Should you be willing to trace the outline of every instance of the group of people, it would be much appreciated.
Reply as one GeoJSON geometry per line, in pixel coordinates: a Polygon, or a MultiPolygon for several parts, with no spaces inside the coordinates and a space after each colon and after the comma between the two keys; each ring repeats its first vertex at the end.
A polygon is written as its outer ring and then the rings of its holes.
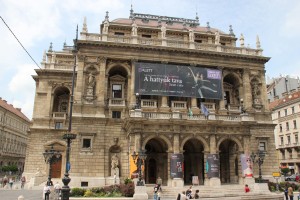
{"type": "Polygon", "coordinates": [[[50,198],[51,190],[52,185],[53,187],[54,189],[54,196],[55,194],[54,199],[56,199],[54,200],[59,199],[61,190],[61,187],[59,183],[57,182],[54,186],[53,185],[53,184],[46,183],[43,189],[44,199],[45,200],[49,200],[50,198]]]}
{"type": "MultiPolygon", "coordinates": [[[[9,185],[9,188],[12,189],[13,189],[13,184],[15,183],[15,179],[12,177],[9,178],[5,175],[3,178],[2,177],[0,182],[2,187],[6,187],[4,186],[9,185]]],[[[22,176],[20,180],[21,184],[21,189],[23,189],[26,182],[26,180],[25,176],[22,176]]]]}
{"type": "Polygon", "coordinates": [[[177,197],[177,200],[183,200],[194,199],[198,199],[200,198],[199,194],[199,190],[196,190],[194,194],[192,188],[192,187],[191,185],[187,191],[182,191],[182,193],[179,193],[177,197]]]}
{"type": "MultiPolygon", "coordinates": [[[[284,190],[285,200],[293,200],[294,198],[294,190],[292,186],[290,186],[286,185],[284,190]]],[[[299,194],[297,199],[300,199],[300,187],[299,190],[299,194]]]]}

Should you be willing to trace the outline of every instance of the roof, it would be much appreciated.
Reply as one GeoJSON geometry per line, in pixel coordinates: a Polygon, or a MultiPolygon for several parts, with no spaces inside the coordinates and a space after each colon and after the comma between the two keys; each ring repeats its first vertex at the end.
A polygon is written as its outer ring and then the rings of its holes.
{"type": "Polygon", "coordinates": [[[2,98],[0,98],[0,107],[4,108],[4,109],[9,111],[9,112],[13,113],[23,119],[28,122],[30,122],[30,120],[22,113],[20,108],[14,108],[12,104],[8,104],[6,100],[2,100],[2,98]]]}
{"type": "Polygon", "coordinates": [[[274,102],[269,103],[269,108],[270,110],[274,110],[281,106],[288,105],[288,104],[293,102],[298,99],[300,102],[300,91],[296,91],[298,92],[295,92],[283,98],[272,101],[274,102]]]}

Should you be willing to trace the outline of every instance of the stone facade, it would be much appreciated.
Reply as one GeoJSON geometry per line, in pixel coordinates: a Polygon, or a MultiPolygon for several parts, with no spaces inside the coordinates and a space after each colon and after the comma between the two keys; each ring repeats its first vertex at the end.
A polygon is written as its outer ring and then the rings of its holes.
{"type": "Polygon", "coordinates": [[[28,140],[27,132],[29,131],[30,121],[26,116],[22,113],[20,108],[15,108],[12,104],[8,104],[6,100],[2,100],[0,97],[0,171],[2,166],[17,166],[18,170],[18,173],[22,173],[24,167],[25,161],[26,152],[27,144],[27,138],[28,140]]]}
{"type": "MultiPolygon", "coordinates": [[[[62,137],[67,130],[69,121],[69,104],[72,87],[72,71],[76,60],[73,113],[72,118],[72,130],[78,137],[72,141],[70,158],[71,166],[70,174],[72,186],[97,186],[111,183],[115,168],[111,166],[111,159],[115,154],[118,158],[118,169],[120,181],[135,174],[135,167],[130,154],[146,149],[146,158],[143,174],[146,183],[154,183],[159,176],[164,185],[176,185],[191,184],[193,176],[198,177],[200,184],[244,183],[240,155],[256,152],[258,148],[266,153],[265,161],[262,167],[263,178],[271,178],[272,173],[278,169],[274,164],[276,160],[275,145],[273,132],[274,128],[268,107],[265,78],[265,63],[270,59],[263,56],[259,44],[256,49],[236,46],[236,38],[230,25],[229,34],[209,26],[201,27],[198,20],[138,14],[131,11],[129,19],[117,19],[109,22],[108,12],[101,26],[101,33],[88,33],[85,19],[80,37],[76,43],[77,51],[75,60],[73,47],[64,46],[63,51],[53,51],[51,46],[44,56],[41,69],[36,70],[37,75],[33,77],[36,82],[36,96],[25,171],[27,177],[34,177],[38,167],[46,175],[48,168],[41,153],[52,146],[62,152],[62,160],[52,167],[60,172],[55,177],[62,178],[66,163],[66,144],[62,137]],[[204,68],[221,71],[221,99],[199,98],[191,96],[180,96],[152,95],[137,91],[135,67],[141,62],[159,64],[169,67],[175,65],[197,69],[204,68]],[[210,179],[205,170],[207,157],[212,154],[220,156],[220,177],[210,179]],[[184,156],[182,177],[177,178],[171,177],[171,157],[176,154],[184,156]],[[202,104],[205,109],[201,109],[202,104]]],[[[254,177],[258,176],[258,166],[254,165],[254,177]]]]}

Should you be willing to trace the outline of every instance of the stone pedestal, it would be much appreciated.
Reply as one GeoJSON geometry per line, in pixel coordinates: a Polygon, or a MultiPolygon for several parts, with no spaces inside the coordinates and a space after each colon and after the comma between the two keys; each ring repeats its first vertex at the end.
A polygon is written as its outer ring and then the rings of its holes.
{"type": "Polygon", "coordinates": [[[268,184],[266,183],[254,183],[253,186],[253,192],[260,193],[264,194],[271,193],[268,187],[268,184]]]}
{"type": "Polygon", "coordinates": [[[215,178],[210,178],[209,181],[209,186],[221,186],[220,178],[213,177],[215,178]]]}
{"type": "Polygon", "coordinates": [[[183,179],[179,178],[173,178],[171,184],[172,187],[182,187],[180,188],[184,187],[184,183],[183,179]]]}
{"type": "Polygon", "coordinates": [[[146,186],[137,186],[136,184],[135,188],[135,192],[133,196],[133,199],[140,200],[148,200],[148,197],[147,190],[146,186]]]}
{"type": "Polygon", "coordinates": [[[106,185],[111,185],[120,184],[120,178],[118,177],[107,177],[106,180],[106,185]]]}

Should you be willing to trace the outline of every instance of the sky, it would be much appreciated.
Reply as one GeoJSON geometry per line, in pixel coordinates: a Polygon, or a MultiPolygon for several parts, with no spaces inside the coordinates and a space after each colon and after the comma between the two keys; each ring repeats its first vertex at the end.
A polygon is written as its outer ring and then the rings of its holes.
{"type": "MultiPolygon", "coordinates": [[[[108,10],[110,22],[117,18],[128,18],[130,13],[130,5],[132,4],[135,13],[139,13],[184,18],[195,19],[197,11],[201,27],[205,26],[208,21],[211,27],[229,33],[229,25],[232,25],[234,33],[238,39],[242,33],[245,39],[245,44],[256,49],[256,36],[259,35],[263,55],[272,59],[266,64],[266,76],[271,78],[283,75],[289,75],[295,77],[300,76],[300,37],[300,0],[294,0],[169,0],[153,0],[149,1],[143,0],[63,0],[0,0],[0,15],[39,66],[42,60],[43,52],[48,50],[51,41],[53,45],[53,50],[62,50],[64,41],[71,46],[75,37],[77,23],[81,32],[84,17],[87,18],[88,33],[99,33],[101,24],[108,10]]],[[[0,21],[0,82],[1,88],[0,97],[15,107],[21,108],[23,113],[31,120],[32,116],[35,93],[35,82],[32,78],[38,66],[33,62],[14,37],[1,19],[0,21]]],[[[236,44],[239,46],[239,39],[236,44]]]]}

